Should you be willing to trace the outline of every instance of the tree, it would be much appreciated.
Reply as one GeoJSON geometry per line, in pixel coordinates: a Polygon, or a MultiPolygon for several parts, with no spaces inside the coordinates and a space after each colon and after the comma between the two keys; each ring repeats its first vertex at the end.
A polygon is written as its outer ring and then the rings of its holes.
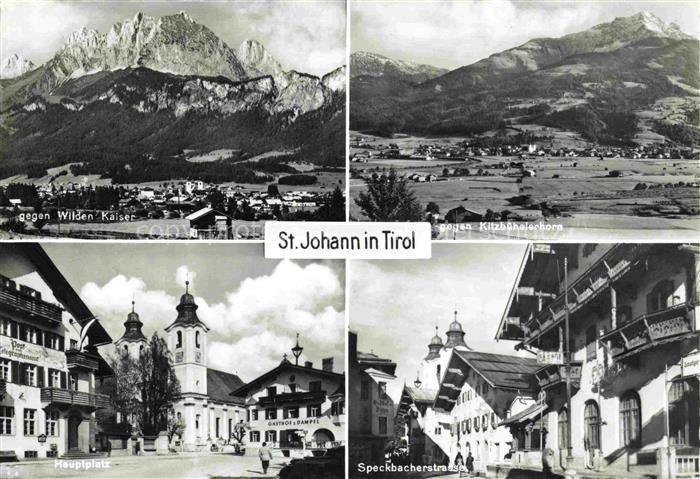
{"type": "Polygon", "coordinates": [[[426,208],[426,212],[433,214],[439,214],[440,212],[439,206],[435,202],[431,201],[432,202],[429,202],[426,208]]]}
{"type": "Polygon", "coordinates": [[[141,403],[139,425],[144,435],[157,435],[160,431],[167,430],[169,417],[172,413],[173,404],[180,393],[180,385],[173,368],[170,354],[165,340],[154,333],[150,341],[150,345],[140,355],[138,365],[141,377],[140,387],[141,403]]]}
{"type": "Polygon", "coordinates": [[[168,414],[168,420],[167,433],[169,442],[171,442],[174,436],[182,437],[186,426],[182,418],[175,417],[173,414],[168,414]]]}
{"type": "Polygon", "coordinates": [[[123,422],[127,422],[132,423],[135,413],[139,409],[140,397],[139,385],[141,381],[141,376],[139,368],[139,362],[126,352],[118,352],[110,358],[110,362],[115,374],[111,380],[106,380],[102,387],[102,393],[107,394],[110,398],[115,411],[119,412],[123,422]]]}
{"type": "Polygon", "coordinates": [[[355,201],[365,215],[372,221],[422,221],[422,208],[413,191],[409,188],[407,178],[397,176],[396,171],[392,169],[388,174],[366,180],[367,192],[361,192],[355,201]]]}
{"type": "Polygon", "coordinates": [[[277,184],[269,184],[267,190],[267,194],[270,196],[275,197],[279,197],[280,195],[279,189],[277,184]]]}
{"type": "Polygon", "coordinates": [[[345,199],[342,191],[337,185],[336,187],[331,195],[330,201],[319,208],[316,215],[316,219],[319,221],[345,221],[345,199]]]}

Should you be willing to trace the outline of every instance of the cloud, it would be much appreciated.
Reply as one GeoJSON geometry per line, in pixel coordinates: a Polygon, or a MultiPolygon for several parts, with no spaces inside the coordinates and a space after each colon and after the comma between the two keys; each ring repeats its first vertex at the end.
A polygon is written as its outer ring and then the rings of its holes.
{"type": "Polygon", "coordinates": [[[258,20],[251,25],[250,34],[263,42],[268,50],[288,69],[295,69],[320,76],[344,64],[346,57],[345,39],[346,25],[345,1],[329,1],[327,2],[267,2],[246,4],[246,11],[259,15],[258,20]]]}
{"type": "Polygon", "coordinates": [[[80,296],[97,316],[115,341],[123,332],[123,323],[131,309],[132,296],[136,304],[136,310],[143,322],[148,325],[148,331],[157,331],[161,335],[165,334],[163,328],[172,322],[176,316],[175,306],[179,299],[161,290],[150,290],[141,278],[127,277],[121,274],[116,276],[101,286],[92,282],[85,284],[80,291],[80,296]]]}
{"type": "MultiPolygon", "coordinates": [[[[314,263],[303,266],[288,260],[282,260],[270,274],[245,279],[233,290],[226,293],[223,301],[212,303],[194,293],[199,318],[210,328],[208,358],[211,366],[228,371],[240,370],[248,381],[280,362],[284,353],[289,353],[298,332],[305,352],[301,360],[312,359],[318,362],[321,358],[335,356],[336,370],[342,370],[344,361],[344,288],[336,272],[328,266],[314,263]]],[[[136,310],[144,324],[144,333],[149,337],[154,330],[163,335],[163,329],[175,320],[179,297],[149,286],[142,279],[119,274],[100,286],[92,281],[84,285],[79,294],[95,313],[115,340],[123,335],[123,324],[131,307],[132,293],[136,301],[136,310]]],[[[198,276],[186,264],[177,268],[173,277],[179,290],[188,274],[191,281],[198,276]]]]}
{"type": "Polygon", "coordinates": [[[14,53],[20,53],[36,63],[45,61],[47,56],[45,45],[55,45],[57,50],[66,40],[70,32],[77,30],[88,23],[89,17],[69,3],[51,2],[28,2],[2,1],[0,8],[0,58],[4,59],[14,53]]]}
{"type": "Polygon", "coordinates": [[[175,280],[176,284],[183,287],[188,281],[190,286],[190,290],[194,290],[194,281],[198,273],[191,271],[187,265],[184,265],[177,268],[175,276],[175,280]]]}
{"type": "Polygon", "coordinates": [[[291,2],[267,1],[245,2],[131,2],[117,1],[95,2],[61,1],[28,1],[2,0],[0,20],[0,60],[19,52],[39,65],[51,58],[70,34],[84,26],[106,33],[113,24],[133,17],[138,10],[153,18],[173,14],[184,9],[199,23],[207,26],[234,50],[245,39],[257,39],[287,68],[320,76],[344,64],[346,56],[345,43],[346,13],[344,0],[291,2]]]}
{"type": "Polygon", "coordinates": [[[351,13],[352,51],[369,50],[395,58],[449,68],[467,65],[493,54],[522,44],[534,38],[562,36],[566,34],[584,30],[600,23],[612,21],[616,16],[629,16],[644,8],[668,22],[677,21],[688,33],[697,34],[697,7],[689,3],[654,2],[641,5],[630,2],[523,2],[504,0],[480,1],[455,1],[435,0],[418,2],[353,2],[351,13]]]}

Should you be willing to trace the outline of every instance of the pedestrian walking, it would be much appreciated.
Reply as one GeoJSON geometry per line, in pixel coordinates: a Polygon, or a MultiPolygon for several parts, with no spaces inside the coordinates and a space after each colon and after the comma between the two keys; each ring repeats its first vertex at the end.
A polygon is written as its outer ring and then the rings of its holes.
{"type": "Polygon", "coordinates": [[[267,447],[267,443],[263,441],[262,446],[259,450],[259,458],[260,458],[263,471],[263,474],[267,474],[268,467],[272,457],[270,449],[267,447]]]}
{"type": "Polygon", "coordinates": [[[472,476],[474,469],[474,459],[471,453],[472,452],[469,452],[465,462],[466,462],[467,471],[470,477],[471,476],[472,476]]]}
{"type": "Polygon", "coordinates": [[[454,460],[454,464],[459,474],[459,478],[463,477],[463,473],[465,469],[464,463],[464,459],[460,451],[459,450],[454,460]]]}

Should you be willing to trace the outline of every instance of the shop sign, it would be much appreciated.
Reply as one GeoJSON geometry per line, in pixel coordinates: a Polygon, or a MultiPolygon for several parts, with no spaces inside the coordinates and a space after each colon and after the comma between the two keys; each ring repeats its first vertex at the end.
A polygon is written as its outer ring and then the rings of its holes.
{"type": "Polygon", "coordinates": [[[547,351],[538,351],[537,356],[537,362],[540,364],[555,365],[559,365],[563,364],[563,352],[559,351],[553,351],[555,352],[547,351]]]}
{"type": "Polygon", "coordinates": [[[51,349],[38,345],[17,340],[17,339],[0,336],[0,356],[10,359],[14,359],[23,362],[31,362],[40,365],[44,365],[56,369],[64,369],[66,366],[65,356],[64,352],[51,349]]]}
{"type": "Polygon", "coordinates": [[[681,370],[681,374],[683,377],[694,376],[700,375],[700,352],[697,352],[690,355],[683,357],[680,362],[681,370]]]}
{"type": "Polygon", "coordinates": [[[282,426],[290,426],[313,425],[319,425],[319,418],[308,418],[306,419],[294,419],[278,420],[268,421],[267,424],[269,427],[282,426]]]}

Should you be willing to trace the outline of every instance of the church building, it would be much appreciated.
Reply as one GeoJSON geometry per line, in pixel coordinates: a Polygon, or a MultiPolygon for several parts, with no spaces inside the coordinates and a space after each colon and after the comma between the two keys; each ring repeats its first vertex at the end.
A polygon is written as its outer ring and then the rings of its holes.
{"type": "MultiPolygon", "coordinates": [[[[196,451],[207,450],[211,444],[230,441],[237,425],[245,419],[244,399],[229,394],[245,384],[237,375],[207,367],[207,336],[209,329],[197,314],[198,306],[189,291],[189,281],[176,309],[177,315],[174,321],[166,329],[168,347],[172,355],[173,366],[181,387],[180,397],[174,405],[175,417],[185,425],[181,436],[174,439],[174,448],[184,451],[196,451]]],[[[125,332],[115,343],[117,350],[138,357],[139,353],[149,344],[141,329],[143,325],[133,307],[125,323],[125,332]]]]}

